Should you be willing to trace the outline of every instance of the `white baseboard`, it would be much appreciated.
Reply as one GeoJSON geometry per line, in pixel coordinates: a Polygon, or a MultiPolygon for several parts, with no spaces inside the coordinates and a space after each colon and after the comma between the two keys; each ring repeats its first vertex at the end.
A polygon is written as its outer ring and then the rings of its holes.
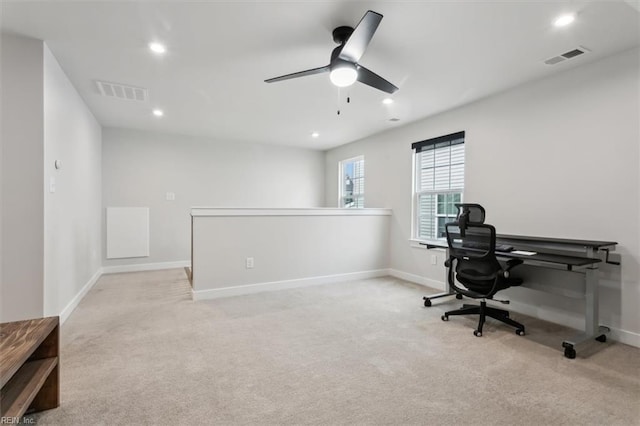
{"type": "MultiPolygon", "coordinates": [[[[577,330],[585,330],[585,320],[583,316],[579,315],[571,315],[566,313],[541,309],[537,306],[533,306],[525,303],[511,301],[508,309],[512,311],[536,318],[573,328],[577,330]]],[[[606,324],[600,324],[610,328],[609,339],[636,347],[640,347],[640,334],[612,327],[606,324]]]]}
{"type": "Polygon", "coordinates": [[[305,287],[316,285],[342,282],[355,280],[381,277],[390,275],[388,269],[375,270],[324,276],[312,277],[297,279],[260,283],[196,291],[192,291],[193,299],[196,301],[200,300],[213,299],[236,296],[251,294],[263,292],[305,287]]]}
{"type": "Polygon", "coordinates": [[[137,264],[126,265],[106,266],[102,268],[104,274],[120,273],[129,272],[136,272],[158,270],[180,268],[187,267],[191,267],[191,263],[188,259],[184,261],[164,262],[157,263],[137,264]]]}
{"type": "Polygon", "coordinates": [[[63,324],[69,317],[74,310],[85,296],[92,288],[96,283],[103,273],[102,268],[99,268],[95,273],[90,279],[76,295],[67,305],[62,311],[59,316],[60,318],[60,324],[63,324]]]}
{"type": "Polygon", "coordinates": [[[417,275],[394,269],[389,269],[389,275],[393,277],[397,278],[417,284],[442,291],[446,291],[446,286],[444,282],[427,278],[422,276],[417,275]]]}
{"type": "Polygon", "coordinates": [[[611,331],[609,335],[611,339],[628,345],[640,348],[640,334],[629,331],[616,328],[611,328],[611,331]]]}

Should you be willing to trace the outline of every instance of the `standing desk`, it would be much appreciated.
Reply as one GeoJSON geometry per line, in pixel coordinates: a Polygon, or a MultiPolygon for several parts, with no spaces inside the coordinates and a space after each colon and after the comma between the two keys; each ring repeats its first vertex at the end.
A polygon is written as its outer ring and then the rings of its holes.
{"type": "MultiPolygon", "coordinates": [[[[496,238],[496,245],[509,245],[515,250],[536,252],[532,255],[518,254],[511,251],[502,252],[496,251],[496,257],[504,259],[521,259],[524,263],[529,265],[556,269],[560,268],[584,274],[585,278],[585,331],[563,341],[564,355],[568,358],[575,358],[576,354],[575,346],[592,339],[605,342],[610,329],[599,324],[599,264],[603,261],[602,257],[604,254],[604,262],[619,266],[619,262],[609,261],[609,251],[615,249],[617,242],[551,238],[543,237],[499,234],[496,238]]],[[[446,292],[424,297],[424,306],[429,307],[433,299],[454,295],[461,298],[447,283],[448,288],[446,292]]],[[[443,240],[421,242],[427,249],[440,248],[447,248],[447,258],[449,257],[447,241],[443,240]]]]}

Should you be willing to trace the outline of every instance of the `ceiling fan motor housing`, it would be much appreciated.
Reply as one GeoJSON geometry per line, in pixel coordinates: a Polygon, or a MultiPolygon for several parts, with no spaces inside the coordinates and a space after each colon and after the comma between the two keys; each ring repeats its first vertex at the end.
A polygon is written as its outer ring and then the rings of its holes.
{"type": "Polygon", "coordinates": [[[355,29],[349,26],[341,26],[336,28],[335,28],[332,33],[333,39],[335,43],[340,44],[344,44],[349,37],[353,32],[354,30],[355,29]]]}

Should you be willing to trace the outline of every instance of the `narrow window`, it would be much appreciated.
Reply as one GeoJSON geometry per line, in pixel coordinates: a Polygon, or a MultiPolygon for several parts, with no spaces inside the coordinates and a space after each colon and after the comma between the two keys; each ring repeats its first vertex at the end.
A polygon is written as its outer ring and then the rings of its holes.
{"type": "Polygon", "coordinates": [[[424,141],[413,143],[415,165],[414,174],[413,214],[414,218],[413,235],[415,239],[431,240],[445,237],[444,224],[454,219],[457,212],[455,204],[462,201],[464,186],[464,162],[465,158],[464,137],[464,131],[424,141]]]}
{"type": "Polygon", "coordinates": [[[364,156],[359,156],[345,160],[339,162],[339,206],[345,208],[364,208],[364,156]]]}

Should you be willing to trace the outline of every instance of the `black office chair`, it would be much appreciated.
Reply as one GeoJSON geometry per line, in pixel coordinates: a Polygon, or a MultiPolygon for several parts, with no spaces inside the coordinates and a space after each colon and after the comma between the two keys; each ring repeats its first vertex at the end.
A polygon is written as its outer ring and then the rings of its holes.
{"type": "MultiPolygon", "coordinates": [[[[508,311],[487,306],[486,299],[492,299],[497,292],[504,289],[522,284],[522,280],[518,278],[511,278],[509,270],[523,262],[518,259],[510,259],[504,268],[495,256],[496,232],[493,226],[484,223],[485,211],[483,207],[477,204],[456,204],[458,214],[455,222],[445,224],[446,235],[449,249],[449,259],[444,263],[448,268],[448,282],[452,289],[459,294],[476,299],[482,299],[480,306],[464,304],[461,309],[447,312],[441,317],[443,321],[448,321],[449,316],[476,314],[480,316],[478,326],[474,332],[475,336],[481,337],[486,317],[491,317],[516,328],[516,334],[524,336],[525,326],[509,318],[508,311]]],[[[510,303],[501,299],[501,303],[510,303]]]]}

